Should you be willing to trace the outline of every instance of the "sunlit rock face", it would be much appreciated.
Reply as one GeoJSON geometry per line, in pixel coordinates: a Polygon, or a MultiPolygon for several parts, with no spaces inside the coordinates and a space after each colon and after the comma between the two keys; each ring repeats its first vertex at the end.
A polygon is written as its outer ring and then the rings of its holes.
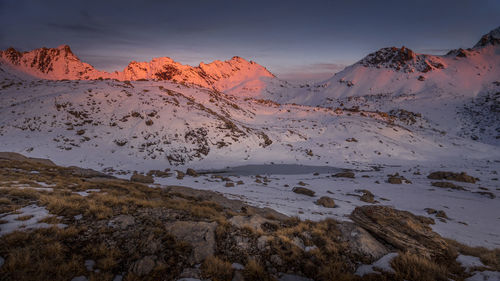
{"type": "Polygon", "coordinates": [[[265,87],[265,83],[260,80],[276,77],[264,67],[254,62],[238,57],[225,61],[217,60],[208,64],[202,63],[195,67],[178,63],[168,57],[155,58],[148,62],[140,62],[132,61],[123,71],[111,73],[97,70],[89,64],[82,62],[71,50],[69,46],[63,45],[56,48],[41,48],[26,52],[20,52],[12,48],[0,52],[0,62],[30,76],[43,79],[58,80],[66,79],[73,80],[112,79],[123,80],[151,80],[170,81],[181,83],[192,84],[221,91],[239,89],[247,95],[253,95],[260,92],[265,87]]]}

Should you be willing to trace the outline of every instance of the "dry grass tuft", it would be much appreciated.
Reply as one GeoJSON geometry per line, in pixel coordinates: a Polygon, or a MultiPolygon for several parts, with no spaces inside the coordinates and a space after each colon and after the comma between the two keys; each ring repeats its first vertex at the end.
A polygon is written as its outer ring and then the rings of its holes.
{"type": "Polygon", "coordinates": [[[203,278],[209,278],[214,281],[228,281],[232,280],[233,270],[230,262],[224,261],[217,257],[212,256],[205,259],[201,267],[202,273],[203,278]]]}
{"type": "Polygon", "coordinates": [[[395,272],[395,276],[399,279],[417,281],[427,281],[431,280],[440,281],[447,281],[449,273],[446,267],[439,265],[431,260],[421,256],[411,253],[401,253],[391,261],[391,265],[395,272]]]}
{"type": "Polygon", "coordinates": [[[249,259],[243,271],[244,280],[249,281],[267,281],[276,280],[270,276],[265,270],[263,266],[260,263],[253,259],[249,259]]]}

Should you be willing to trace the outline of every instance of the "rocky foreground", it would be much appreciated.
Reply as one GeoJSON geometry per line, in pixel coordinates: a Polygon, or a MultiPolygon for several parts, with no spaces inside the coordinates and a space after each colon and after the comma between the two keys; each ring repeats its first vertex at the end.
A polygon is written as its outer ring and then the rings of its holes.
{"type": "Polygon", "coordinates": [[[314,222],[286,216],[270,209],[252,207],[240,201],[228,199],[217,193],[178,186],[157,186],[115,178],[96,171],[74,167],[61,167],[46,159],[28,158],[19,154],[0,152],[0,280],[177,280],[185,278],[220,280],[464,280],[483,272],[500,271],[500,250],[488,250],[484,248],[472,248],[444,238],[431,230],[433,219],[378,205],[358,206],[350,216],[351,222],[340,222],[330,219],[314,222]],[[479,262],[467,264],[460,260],[466,256],[479,262]]]}

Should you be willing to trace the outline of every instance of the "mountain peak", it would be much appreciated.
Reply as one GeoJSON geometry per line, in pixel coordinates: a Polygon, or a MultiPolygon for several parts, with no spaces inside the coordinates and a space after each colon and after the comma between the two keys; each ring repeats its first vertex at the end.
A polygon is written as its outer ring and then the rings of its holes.
{"type": "Polygon", "coordinates": [[[386,68],[404,72],[413,72],[417,71],[422,72],[427,72],[437,68],[438,69],[444,68],[444,66],[440,59],[434,56],[419,54],[404,46],[400,48],[394,47],[383,48],[375,52],[368,55],[360,61],[358,63],[366,67],[386,68]]]}
{"type": "Polygon", "coordinates": [[[488,33],[482,36],[480,40],[474,45],[474,48],[478,48],[483,47],[490,45],[500,45],[500,26],[488,33]]]}

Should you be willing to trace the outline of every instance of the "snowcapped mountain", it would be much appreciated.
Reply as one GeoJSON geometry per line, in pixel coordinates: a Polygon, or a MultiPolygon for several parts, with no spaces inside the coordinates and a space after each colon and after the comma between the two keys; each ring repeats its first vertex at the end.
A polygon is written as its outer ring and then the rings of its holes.
{"type": "Polygon", "coordinates": [[[282,83],[279,87],[272,85],[263,93],[265,97],[276,101],[326,107],[356,107],[387,112],[402,109],[421,114],[425,119],[438,125],[445,131],[494,144],[500,144],[500,117],[498,109],[500,105],[500,47],[499,40],[500,27],[481,37],[473,48],[452,50],[443,56],[418,54],[405,47],[399,48],[394,47],[381,49],[369,55],[325,81],[312,85],[292,86],[282,83]]]}
{"type": "Polygon", "coordinates": [[[478,46],[465,50],[454,50],[443,56],[417,54],[407,48],[385,48],[371,54],[322,83],[296,86],[276,78],[262,66],[235,56],[226,62],[218,61],[193,67],[180,64],[169,58],[156,58],[149,62],[132,62],[121,72],[108,73],[99,71],[78,59],[67,46],[51,49],[39,49],[23,53],[10,49],[0,52],[0,149],[25,153],[40,157],[48,157],[67,164],[85,164],[99,169],[108,166],[128,170],[145,170],[167,165],[180,165],[221,167],[231,164],[272,162],[346,166],[382,163],[400,164],[409,161],[438,161],[442,159],[479,159],[500,156],[497,147],[500,141],[500,93],[500,54],[497,29],[482,37],[478,46]]]}
{"type": "Polygon", "coordinates": [[[97,70],[92,66],[81,61],[71,50],[68,45],[62,45],[56,48],[41,48],[26,52],[20,52],[12,48],[0,52],[0,62],[18,72],[22,74],[44,79],[57,80],[90,80],[99,79],[136,80],[148,80],[171,81],[181,83],[192,84],[220,91],[229,91],[247,96],[258,94],[266,86],[264,80],[275,76],[262,66],[254,62],[250,62],[240,57],[235,57],[226,61],[216,61],[207,64],[203,63],[196,67],[181,64],[167,57],[154,58],[149,62],[137,62],[133,61],[121,72],[116,71],[112,73],[97,70]]]}

